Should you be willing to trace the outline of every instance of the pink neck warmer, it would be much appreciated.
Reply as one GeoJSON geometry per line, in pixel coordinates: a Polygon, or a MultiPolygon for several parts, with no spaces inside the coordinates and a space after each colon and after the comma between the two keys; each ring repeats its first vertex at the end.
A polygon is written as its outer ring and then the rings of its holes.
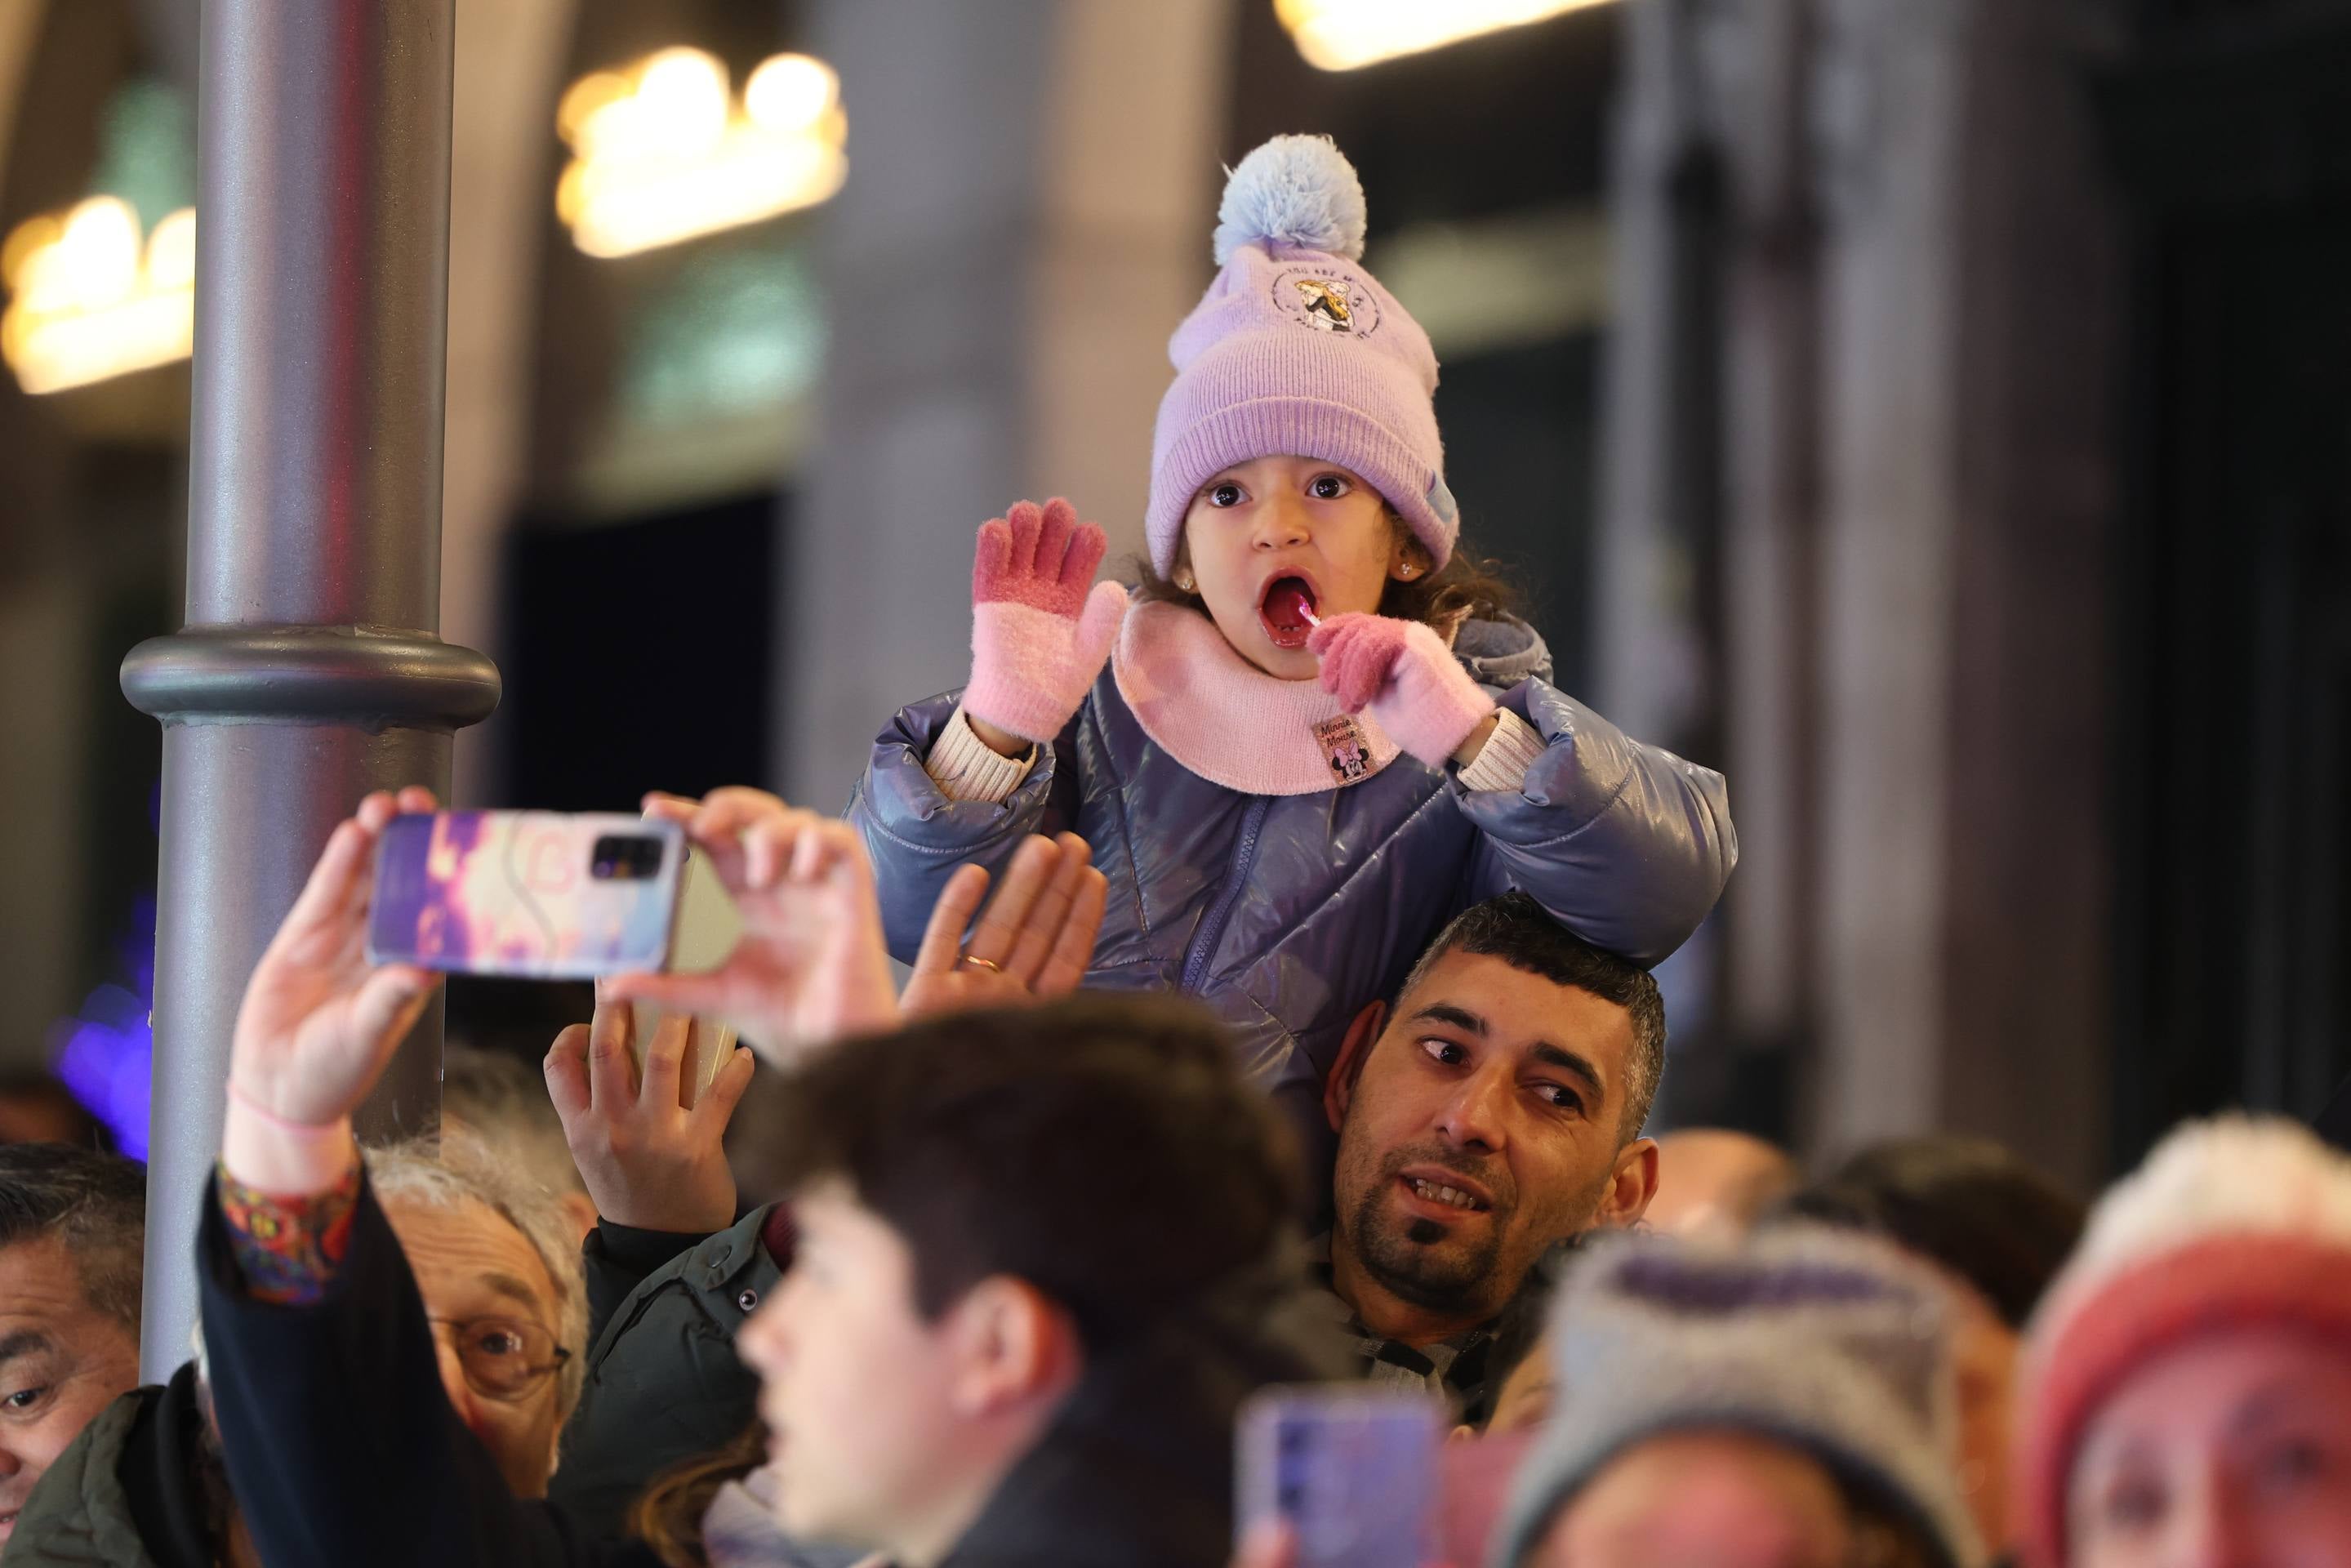
{"type": "Polygon", "coordinates": [[[1113,651],[1113,670],[1117,687],[1147,736],[1179,762],[1203,779],[1245,794],[1305,795],[1363,781],[1381,770],[1398,755],[1398,747],[1367,715],[1352,716],[1315,681],[1284,681],[1256,668],[1228,643],[1209,618],[1180,605],[1144,601],[1129,609],[1113,651]]]}

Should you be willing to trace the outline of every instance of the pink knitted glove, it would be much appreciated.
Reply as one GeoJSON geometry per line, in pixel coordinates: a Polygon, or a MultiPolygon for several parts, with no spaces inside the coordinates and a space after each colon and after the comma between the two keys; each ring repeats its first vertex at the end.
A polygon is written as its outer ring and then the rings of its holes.
{"type": "Polygon", "coordinates": [[[1344,613],[1326,619],[1311,633],[1307,646],[1321,660],[1320,679],[1323,689],[1338,696],[1350,714],[1369,709],[1374,719],[1406,752],[1431,767],[1440,767],[1496,706],[1432,629],[1422,623],[1361,613],[1344,613]]]}
{"type": "Polygon", "coordinates": [[[1108,547],[1102,528],[1079,521],[1069,501],[1055,497],[1042,508],[1024,500],[979,528],[973,576],[974,617],[972,673],[961,703],[969,716],[1035,742],[1050,742],[1072,717],[1107,659],[1127,601],[1124,588],[1112,580],[1089,587],[1108,547]]]}

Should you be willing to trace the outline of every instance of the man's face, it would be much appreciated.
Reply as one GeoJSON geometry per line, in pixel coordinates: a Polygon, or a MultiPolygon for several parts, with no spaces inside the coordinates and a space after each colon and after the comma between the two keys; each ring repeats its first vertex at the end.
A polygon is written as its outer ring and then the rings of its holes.
{"type": "Polygon", "coordinates": [[[1855,1533],[1848,1511],[1833,1479],[1819,1463],[1782,1445],[1736,1432],[1691,1431],[1648,1438],[1611,1459],[1564,1508],[1527,1561],[1534,1568],[1844,1568],[1855,1560],[1855,1533]]]}
{"type": "Polygon", "coordinates": [[[2101,1406],[2085,1431],[2066,1491],[2071,1561],[2080,1568],[2345,1568],[2351,1563],[2351,1353],[2268,1326],[2250,1326],[2190,1341],[2139,1369],[2101,1406]]]}
{"type": "Polygon", "coordinates": [[[435,1335],[444,1391],[461,1418],[487,1448],[517,1496],[544,1497],[555,1460],[560,1378],[547,1347],[556,1340],[560,1322],[554,1283],[536,1249],[507,1218],[477,1201],[446,1207],[393,1197],[384,1209],[409,1260],[435,1335]]]}
{"type": "Polygon", "coordinates": [[[798,1249],[786,1279],[740,1330],[737,1349],[763,1381],[759,1404],[778,1478],[778,1521],[790,1533],[887,1551],[930,1531],[941,1505],[964,1491],[972,1456],[954,1397],[955,1366],[948,1328],[925,1322],[915,1309],[913,1253],[893,1228],[857,1203],[845,1185],[832,1180],[811,1186],[794,1203],[798,1249]]]}
{"type": "Polygon", "coordinates": [[[1647,1143],[1618,1146],[1634,1035],[1626,1009],[1489,956],[1447,953],[1396,1006],[1344,1100],[1334,1181],[1337,1260],[1343,1278],[1351,1262],[1379,1287],[1411,1306],[1479,1321],[1500,1311],[1546,1249],[1598,1223],[1630,1223],[1646,1199],[1647,1143]]]}
{"type": "Polygon", "coordinates": [[[18,1513],[42,1473],[104,1406],[138,1385],[138,1345],[134,1330],[89,1303],[76,1261],[57,1237],[44,1236],[0,1249],[0,1545],[12,1535],[18,1513]]]}

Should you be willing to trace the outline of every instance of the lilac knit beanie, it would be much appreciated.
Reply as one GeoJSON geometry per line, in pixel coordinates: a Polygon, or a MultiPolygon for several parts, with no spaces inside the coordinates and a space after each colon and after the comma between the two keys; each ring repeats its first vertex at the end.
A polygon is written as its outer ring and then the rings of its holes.
{"type": "Polygon", "coordinates": [[[1458,532],[1458,509],[1442,476],[1442,445],[1432,405],[1438,369],[1426,334],[1359,263],[1365,226],[1365,202],[1355,171],[1328,137],[1277,136],[1248,155],[1228,176],[1213,244],[1220,272],[1169,345],[1177,377],[1163,398],[1156,424],[1146,536],[1153,566],[1162,575],[1172,571],[1187,509],[1199,486],[1226,466],[1267,456],[1299,455],[1337,464],[1360,475],[1379,491],[1440,566],[1448,559],[1458,532]]]}

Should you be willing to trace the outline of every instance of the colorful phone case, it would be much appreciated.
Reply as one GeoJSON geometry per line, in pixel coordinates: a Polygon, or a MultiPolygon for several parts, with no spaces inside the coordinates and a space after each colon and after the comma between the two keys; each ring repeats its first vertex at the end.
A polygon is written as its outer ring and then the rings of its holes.
{"type": "Polygon", "coordinates": [[[457,973],[536,977],[573,977],[662,969],[667,959],[685,846],[677,825],[623,815],[512,811],[457,811],[394,818],[379,846],[368,946],[371,962],[406,962],[457,973]]]}

